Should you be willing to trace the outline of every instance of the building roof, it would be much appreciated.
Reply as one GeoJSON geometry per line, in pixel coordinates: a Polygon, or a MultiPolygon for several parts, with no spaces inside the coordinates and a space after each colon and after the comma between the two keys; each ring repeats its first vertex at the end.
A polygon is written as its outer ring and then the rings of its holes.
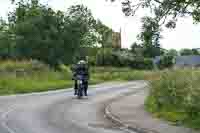
{"type": "Polygon", "coordinates": [[[161,59],[161,56],[156,56],[153,60],[154,64],[158,64],[161,59]]]}
{"type": "Polygon", "coordinates": [[[193,55],[189,56],[177,56],[175,60],[176,60],[176,65],[189,65],[193,66],[200,65],[200,56],[196,55],[193,55]]]}

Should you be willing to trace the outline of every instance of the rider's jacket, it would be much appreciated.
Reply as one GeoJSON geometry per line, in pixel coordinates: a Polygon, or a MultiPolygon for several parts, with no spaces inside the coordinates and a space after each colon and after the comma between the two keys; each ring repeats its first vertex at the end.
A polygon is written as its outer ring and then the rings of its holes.
{"type": "Polygon", "coordinates": [[[78,75],[79,77],[80,75],[84,77],[85,80],[88,80],[89,78],[89,73],[88,66],[85,64],[76,64],[73,68],[73,78],[76,79],[78,75]]]}

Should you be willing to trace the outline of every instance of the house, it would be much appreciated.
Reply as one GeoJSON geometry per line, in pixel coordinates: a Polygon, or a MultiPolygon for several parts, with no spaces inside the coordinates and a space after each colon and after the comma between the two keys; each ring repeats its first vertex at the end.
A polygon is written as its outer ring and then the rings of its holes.
{"type": "MultiPolygon", "coordinates": [[[[174,59],[174,67],[200,67],[200,55],[193,55],[189,56],[176,56],[174,59]]],[[[162,57],[160,56],[158,56],[154,58],[153,61],[155,66],[157,66],[159,63],[162,57]]]]}
{"type": "Polygon", "coordinates": [[[157,56],[153,59],[153,63],[156,65],[158,65],[161,59],[161,56],[157,56]]]}
{"type": "Polygon", "coordinates": [[[190,56],[179,56],[175,57],[175,66],[178,67],[183,67],[187,66],[194,67],[200,67],[200,56],[196,55],[192,55],[190,56]]]}

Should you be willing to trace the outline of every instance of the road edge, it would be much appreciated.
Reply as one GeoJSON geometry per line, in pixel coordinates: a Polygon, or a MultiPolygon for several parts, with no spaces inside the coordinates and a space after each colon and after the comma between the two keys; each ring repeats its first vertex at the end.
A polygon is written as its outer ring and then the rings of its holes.
{"type": "MultiPolygon", "coordinates": [[[[133,131],[137,133],[160,133],[156,131],[152,131],[151,129],[142,128],[139,126],[135,124],[134,127],[132,124],[131,126],[127,124],[123,121],[111,111],[111,104],[114,102],[116,102],[123,99],[124,97],[129,96],[131,95],[127,95],[123,97],[119,97],[119,99],[116,98],[111,101],[107,104],[105,105],[104,112],[105,116],[114,123],[120,126],[120,130],[121,129],[128,131],[133,131]]],[[[132,93],[133,96],[136,93],[132,93]]]]}

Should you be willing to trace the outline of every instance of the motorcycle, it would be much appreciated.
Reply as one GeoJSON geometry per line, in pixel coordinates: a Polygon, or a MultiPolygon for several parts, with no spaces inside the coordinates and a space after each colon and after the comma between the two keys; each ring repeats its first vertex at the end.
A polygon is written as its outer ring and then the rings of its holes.
{"type": "Polygon", "coordinates": [[[80,99],[83,97],[84,85],[84,80],[85,80],[83,75],[77,75],[77,82],[78,86],[77,93],[77,98],[80,99]]]}

